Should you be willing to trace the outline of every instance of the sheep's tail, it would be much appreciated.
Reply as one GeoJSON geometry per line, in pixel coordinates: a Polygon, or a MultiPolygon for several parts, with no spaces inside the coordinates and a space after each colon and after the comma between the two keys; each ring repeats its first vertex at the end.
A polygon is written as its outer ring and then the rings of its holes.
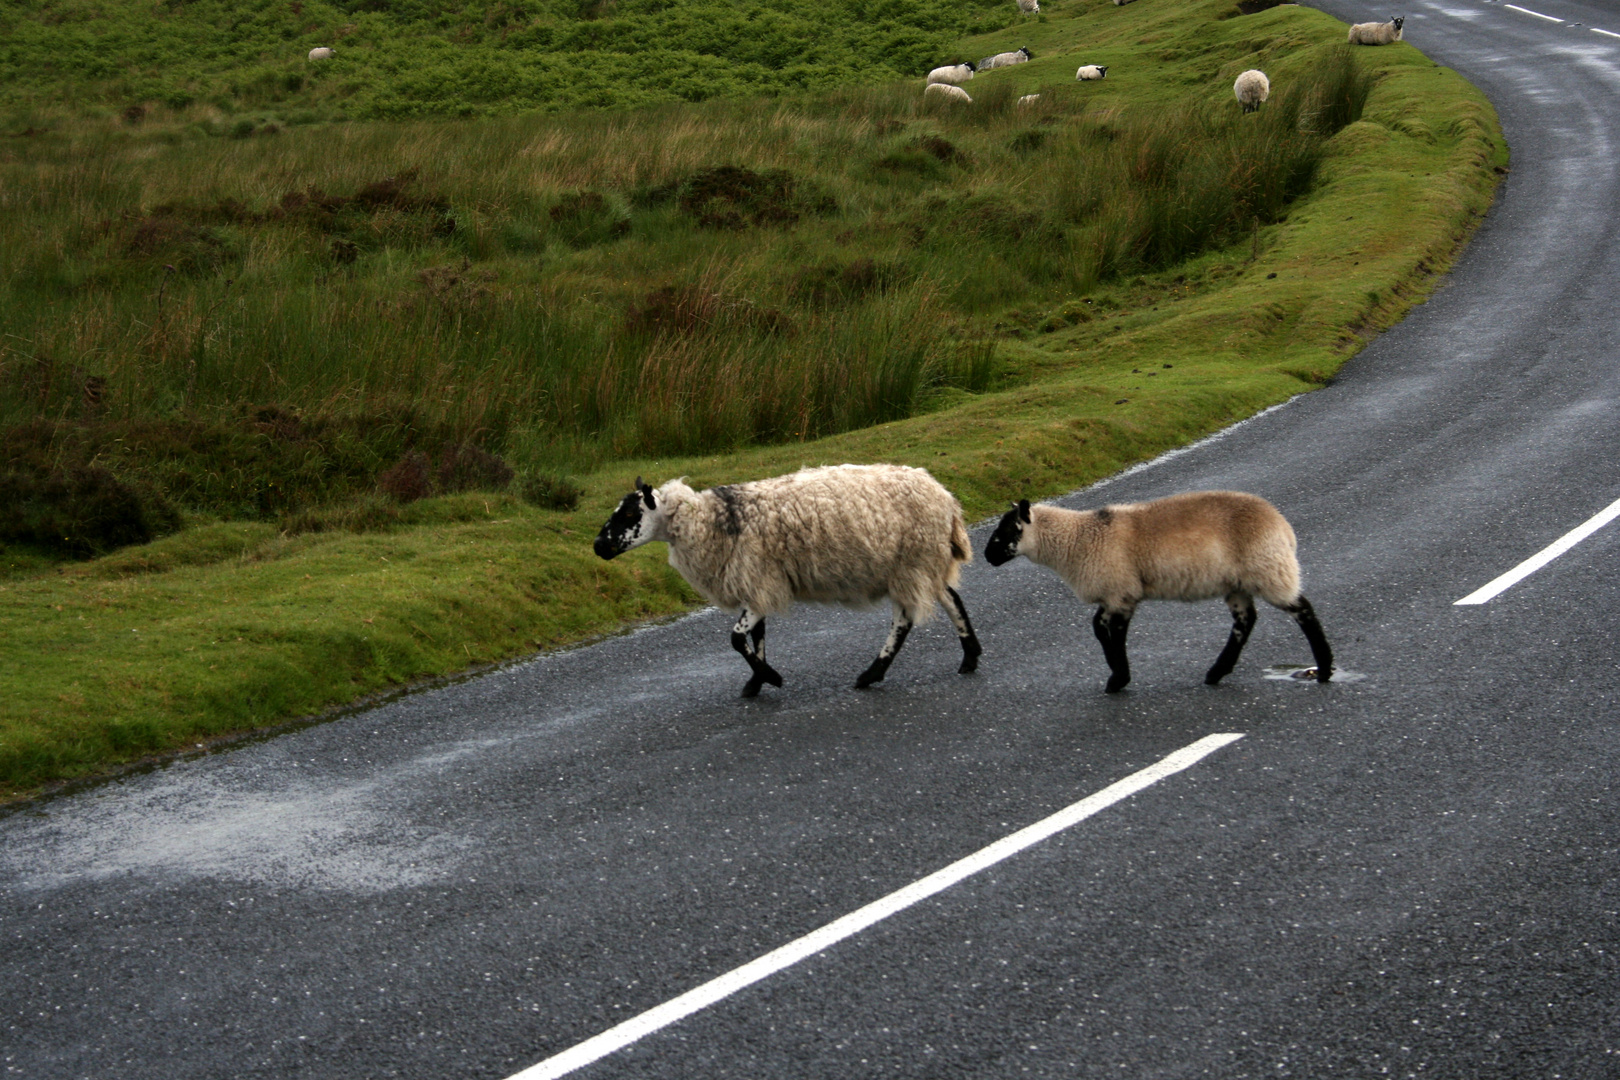
{"type": "Polygon", "coordinates": [[[953,517],[950,541],[951,557],[959,564],[965,564],[972,561],[971,541],[965,526],[962,514],[959,509],[953,517]]]}

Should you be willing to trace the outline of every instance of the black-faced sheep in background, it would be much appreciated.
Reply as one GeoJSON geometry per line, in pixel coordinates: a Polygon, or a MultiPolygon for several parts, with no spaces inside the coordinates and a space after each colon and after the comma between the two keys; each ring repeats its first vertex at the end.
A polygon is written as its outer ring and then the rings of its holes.
{"type": "Polygon", "coordinates": [[[655,489],[639,481],[599,533],[593,550],[606,560],[647,542],[668,542],[670,563],[703,597],[724,610],[740,612],[730,640],[752,669],[742,696],[755,697],[764,683],[780,687],[783,677],[765,661],[764,620],[800,601],[869,606],[888,598],[894,610],[891,631],[879,655],[855,682],[858,689],[881,681],[912,626],[930,617],[936,603],[942,602],[956,627],[963,653],[959,673],[974,672],[982,650],[955,586],[972,553],[960,505],[926,470],[894,465],[845,465],[806,469],[781,477],[696,491],[679,479],[655,489]]]}
{"type": "Polygon", "coordinates": [[[1348,31],[1348,43],[1367,45],[1386,45],[1402,40],[1404,17],[1398,17],[1384,23],[1365,23],[1352,25],[1348,31]]]}
{"type": "Polygon", "coordinates": [[[1316,662],[1315,679],[1326,683],[1332,676],[1332,653],[1310,604],[1300,592],[1295,533],[1284,517],[1268,501],[1248,493],[1216,491],[1182,494],[1150,502],[1079,511],[1021,501],[1004,516],[985,548],[986,561],[999,567],[1020,554],[1057,572],[1083,602],[1099,604],[1092,623],[1111,671],[1105,690],[1117,693],[1131,681],[1125,643],[1129,622],[1138,604],[1147,598],[1194,601],[1224,597],[1234,617],[1229,640],[1204,679],[1213,686],[1232,670],[1256,621],[1255,595],[1290,614],[1306,635],[1316,662]]]}

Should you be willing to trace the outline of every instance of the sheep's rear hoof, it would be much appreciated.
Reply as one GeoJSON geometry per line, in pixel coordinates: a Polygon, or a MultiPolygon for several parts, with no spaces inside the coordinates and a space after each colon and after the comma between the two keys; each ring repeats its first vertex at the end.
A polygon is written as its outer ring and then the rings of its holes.
{"type": "Polygon", "coordinates": [[[965,656],[960,665],[958,671],[959,674],[968,674],[976,671],[978,664],[978,656],[965,656]]]}
{"type": "Polygon", "coordinates": [[[1331,667],[1324,667],[1318,669],[1316,673],[1316,680],[1320,683],[1326,683],[1330,682],[1333,673],[1331,667]]]}
{"type": "Polygon", "coordinates": [[[1206,685],[1213,686],[1218,685],[1226,673],[1212,670],[1206,674],[1204,681],[1206,685]]]}
{"type": "Polygon", "coordinates": [[[855,689],[865,689],[877,683],[882,681],[886,673],[882,671],[876,671],[869,669],[856,678],[855,689]]]}
{"type": "Polygon", "coordinates": [[[762,684],[761,680],[757,675],[748,681],[742,690],[741,695],[744,698],[754,698],[759,694],[762,684]]]}
{"type": "Polygon", "coordinates": [[[1109,677],[1104,690],[1108,693],[1117,693],[1123,690],[1130,680],[1129,677],[1123,677],[1117,675],[1109,677]]]}

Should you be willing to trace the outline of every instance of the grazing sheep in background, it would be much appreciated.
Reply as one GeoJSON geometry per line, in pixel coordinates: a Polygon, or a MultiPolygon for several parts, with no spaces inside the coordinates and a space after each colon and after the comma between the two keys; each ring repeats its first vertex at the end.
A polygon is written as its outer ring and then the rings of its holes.
{"type": "Polygon", "coordinates": [[[308,61],[314,61],[332,58],[334,54],[332,49],[328,47],[317,47],[310,50],[308,54],[308,61]]]}
{"type": "Polygon", "coordinates": [[[1028,15],[1033,14],[1038,15],[1040,11],[1038,0],[1017,0],[1017,5],[1021,13],[1028,15]]]}
{"type": "Polygon", "coordinates": [[[1026,46],[1014,51],[1001,53],[981,60],[977,66],[977,70],[984,71],[1000,67],[1010,66],[1023,63],[1033,58],[1033,54],[1026,46]]]}
{"type": "Polygon", "coordinates": [[[929,72],[926,82],[930,84],[942,83],[947,84],[959,84],[973,79],[975,71],[975,65],[971,62],[965,62],[960,64],[938,67],[929,72]]]}
{"type": "Polygon", "coordinates": [[[1270,91],[1269,79],[1264,73],[1256,69],[1251,69],[1240,74],[1234,82],[1234,93],[1245,114],[1255,111],[1268,99],[1270,91]]]}
{"type": "Polygon", "coordinates": [[[1404,17],[1398,17],[1384,23],[1366,23],[1352,25],[1348,31],[1348,43],[1367,45],[1387,45],[1403,39],[1403,29],[1404,17]]]}
{"type": "Polygon", "coordinates": [[[1295,534],[1285,518],[1266,500],[1247,493],[1212,491],[1183,494],[1145,503],[1118,505],[1082,512],[1021,501],[1004,516],[986,546],[985,558],[996,567],[1021,554],[1056,571],[1084,602],[1099,604],[1092,623],[1111,671],[1105,690],[1116,693],[1131,681],[1125,643],[1129,622],[1139,602],[1145,599],[1201,600],[1224,597],[1235,621],[1227,643],[1204,679],[1213,686],[1232,670],[1256,620],[1254,595],[1289,613],[1304,632],[1316,662],[1315,678],[1327,683],[1332,673],[1332,652],[1309,602],[1300,593],[1295,534]]]}
{"type": "Polygon", "coordinates": [[[972,102],[971,96],[959,86],[942,83],[932,83],[925,86],[925,96],[932,95],[940,96],[952,100],[958,100],[968,103],[972,102]]]}
{"type": "Polygon", "coordinates": [[[1109,66],[1089,65],[1083,65],[1077,71],[1076,80],[1081,81],[1092,81],[1104,79],[1109,66]]]}
{"type": "Polygon", "coordinates": [[[1115,6],[1122,6],[1128,3],[1133,2],[1133,0],[1113,0],[1115,6]]]}
{"type": "Polygon", "coordinates": [[[764,619],[802,601],[868,606],[888,597],[893,607],[892,631],[877,658],[856,680],[857,689],[881,681],[912,626],[930,617],[936,602],[943,602],[957,630],[963,653],[959,673],[973,672],[982,651],[955,586],[962,566],[973,558],[958,500],[925,470],[901,466],[846,464],[696,492],[681,480],[671,480],[656,490],[640,481],[600,531],[593,548],[605,560],[652,540],[668,542],[670,564],[706,599],[724,610],[741,612],[730,639],[753,671],[742,696],[755,697],[764,682],[780,687],[783,678],[764,660],[764,619]]]}
{"type": "Polygon", "coordinates": [[[1021,96],[1017,102],[1017,106],[1022,107],[1032,106],[1038,101],[1041,95],[1037,93],[1021,96]]]}

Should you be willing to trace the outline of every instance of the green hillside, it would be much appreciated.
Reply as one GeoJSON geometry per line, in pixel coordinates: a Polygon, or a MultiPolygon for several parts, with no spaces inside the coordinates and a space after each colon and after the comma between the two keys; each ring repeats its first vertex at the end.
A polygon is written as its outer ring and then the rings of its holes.
{"type": "Polygon", "coordinates": [[[502,0],[496,3],[426,0],[277,0],[259,5],[232,0],[177,0],[137,5],[110,0],[14,0],[0,7],[0,107],[50,107],[63,99],[118,109],[153,101],[175,109],[198,103],[223,110],[281,109],[289,119],[499,115],[580,107],[619,107],[866,84],[922,72],[964,36],[996,30],[1018,17],[1007,0],[906,0],[812,4],[791,0],[502,0]],[[312,64],[305,57],[317,45],[334,49],[332,59],[312,64]]]}

